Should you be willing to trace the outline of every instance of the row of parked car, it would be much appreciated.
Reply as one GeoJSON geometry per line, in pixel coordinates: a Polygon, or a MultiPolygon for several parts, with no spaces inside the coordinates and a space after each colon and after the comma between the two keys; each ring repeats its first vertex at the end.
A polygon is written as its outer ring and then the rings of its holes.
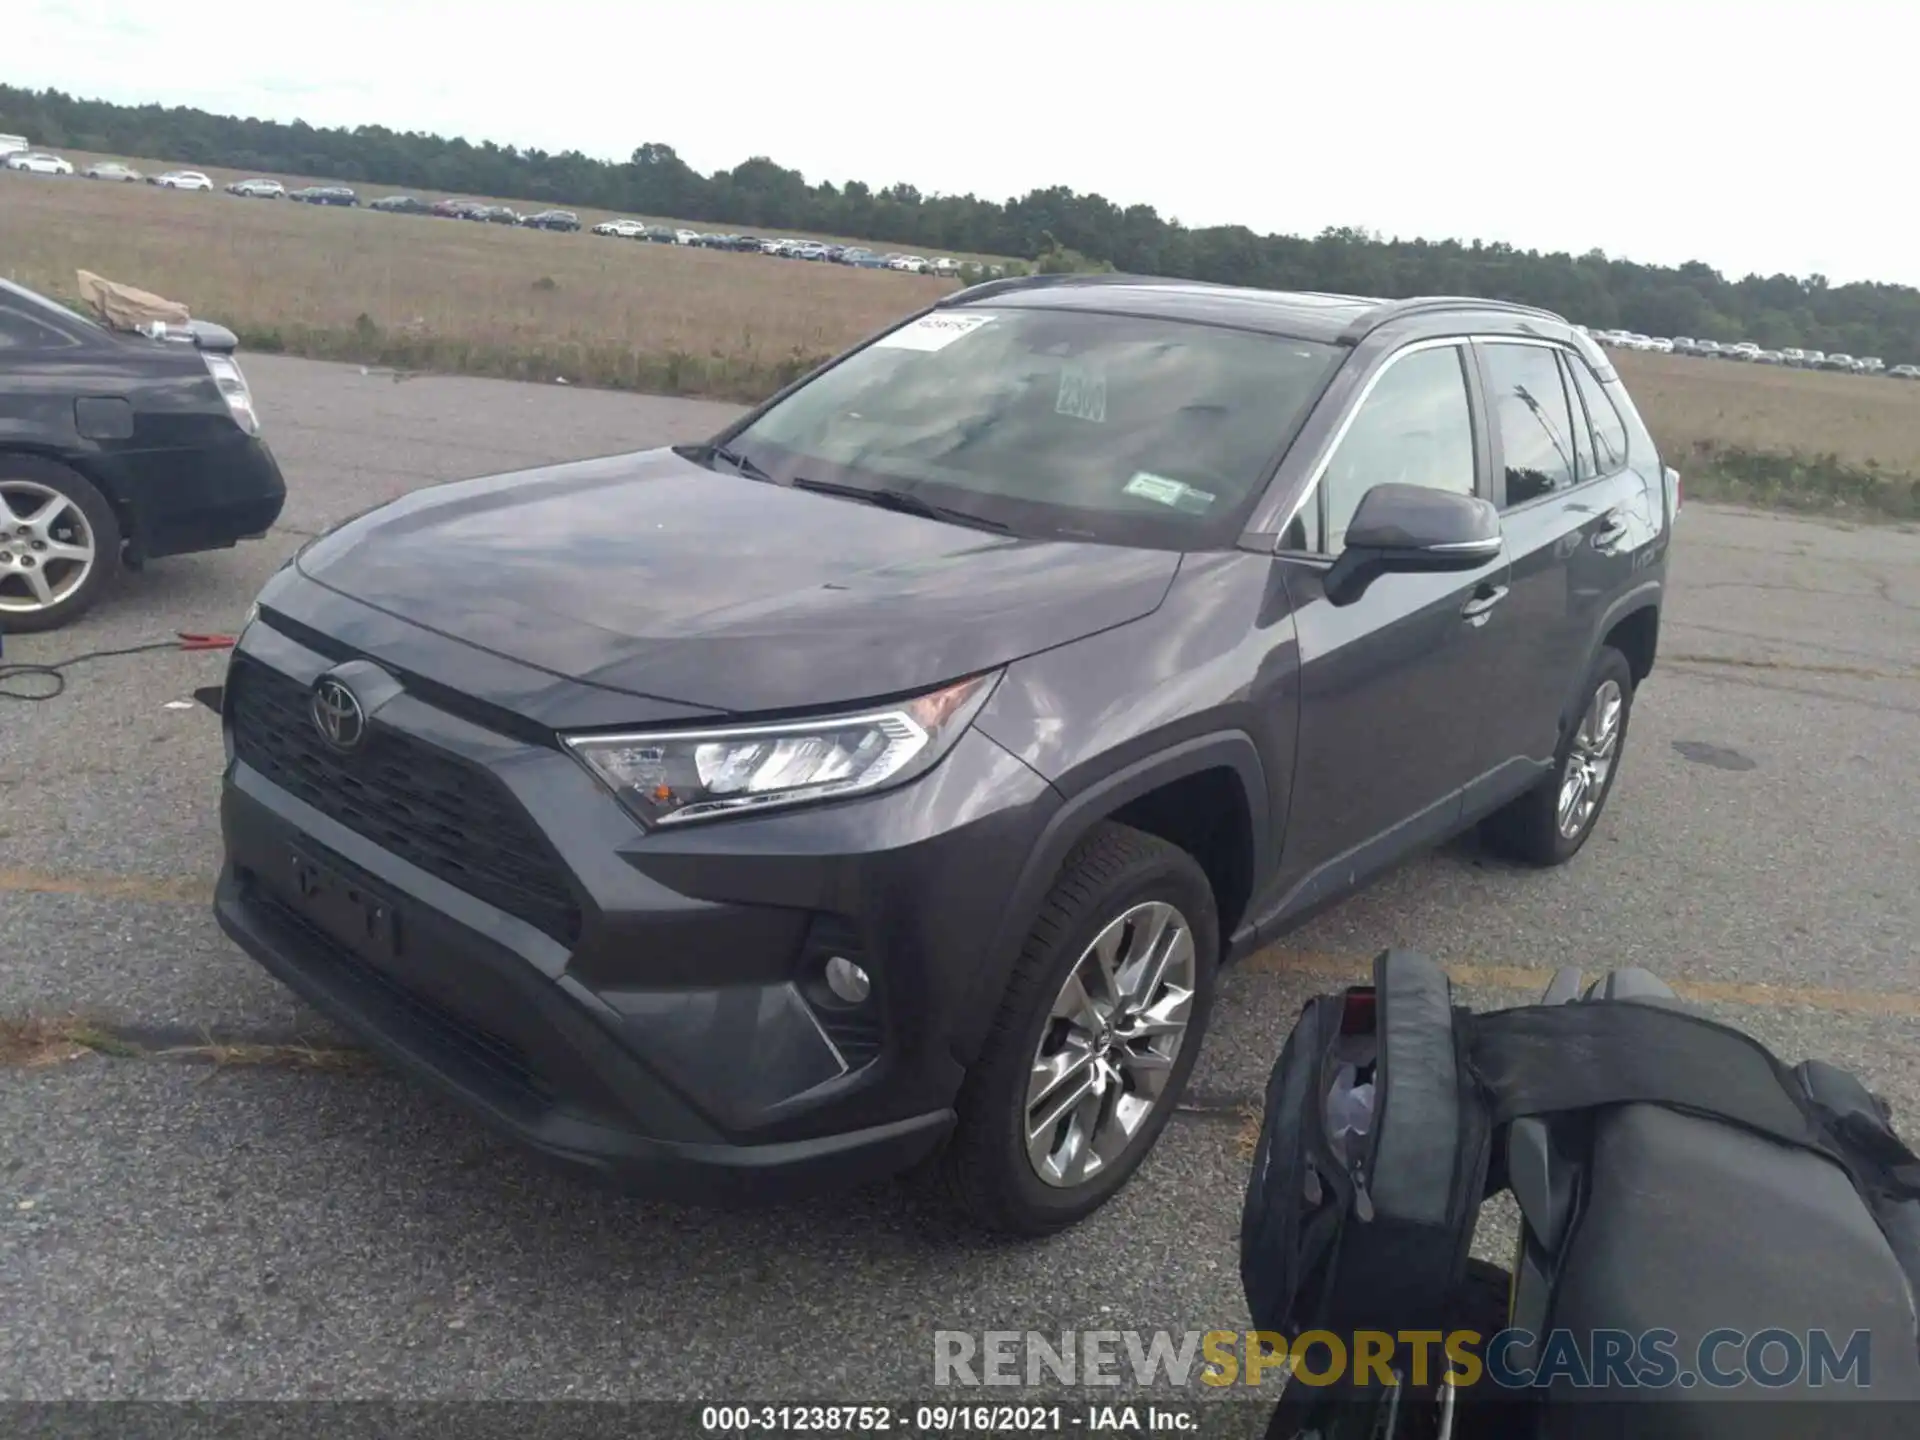
{"type": "MultiPolygon", "coordinates": [[[[88,166],[81,173],[88,179],[122,182],[144,182],[165,188],[212,191],[214,183],[204,173],[176,169],[149,176],[120,162],[100,161],[88,166]]],[[[59,155],[44,151],[20,150],[5,154],[4,167],[12,171],[57,176],[72,176],[75,172],[71,163],[59,155]]]]}
{"type": "MultiPolygon", "coordinates": [[[[595,235],[720,250],[761,254],[864,268],[949,276],[959,274],[963,263],[951,257],[930,257],[794,238],[765,238],[749,234],[711,233],[652,224],[632,219],[617,219],[592,226],[595,235]]],[[[521,215],[509,206],[462,199],[424,200],[408,194],[389,194],[365,201],[366,208],[387,213],[404,213],[560,231],[578,231],[583,227],[576,212],[554,208],[521,215]]],[[[282,182],[264,177],[241,179],[223,187],[235,197],[345,207],[358,207],[363,203],[355,189],[342,185],[316,185],[289,190],[282,182]]],[[[98,161],[80,173],[94,180],[147,183],[176,190],[211,192],[216,186],[203,171],[175,170],[148,176],[120,162],[98,161]]],[[[52,175],[73,175],[72,163],[47,151],[21,151],[5,156],[6,168],[52,175]]],[[[1001,274],[1001,266],[983,267],[988,274],[1001,274]]]]}
{"type": "Polygon", "coordinates": [[[1750,363],[1861,374],[1883,374],[1891,378],[1920,380],[1920,364],[1901,364],[1888,368],[1880,357],[1856,357],[1843,353],[1798,348],[1766,349],[1753,342],[1726,343],[1687,337],[1656,337],[1620,330],[1596,330],[1588,332],[1597,343],[1618,349],[1677,354],[1750,363]]]}
{"type": "MultiPolygon", "coordinates": [[[[709,233],[648,223],[632,219],[615,219],[592,226],[594,235],[737,252],[754,253],[818,262],[837,263],[854,267],[940,275],[957,275],[963,263],[950,257],[930,257],[896,252],[881,253],[864,246],[832,244],[815,240],[791,238],[765,238],[749,234],[709,233]]],[[[982,267],[989,274],[1002,273],[999,266],[982,267]]]]}
{"type": "MultiPolygon", "coordinates": [[[[447,199],[431,202],[408,194],[389,194],[366,201],[367,209],[388,213],[402,213],[564,231],[579,231],[582,223],[573,211],[550,209],[521,215],[510,207],[460,199],[447,199]]],[[[289,190],[280,182],[262,177],[240,180],[226,186],[227,192],[241,198],[280,200],[318,205],[356,207],[362,204],[358,193],[350,187],[338,185],[318,185],[289,190]]]]}

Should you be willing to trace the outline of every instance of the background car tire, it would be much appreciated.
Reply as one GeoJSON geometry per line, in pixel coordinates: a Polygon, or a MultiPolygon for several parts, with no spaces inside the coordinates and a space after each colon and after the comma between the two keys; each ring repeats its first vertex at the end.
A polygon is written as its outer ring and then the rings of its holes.
{"type": "MultiPolygon", "coordinates": [[[[81,511],[93,535],[95,557],[91,571],[76,589],[46,608],[32,611],[0,610],[0,628],[9,633],[32,633],[58,629],[88,611],[111,587],[121,568],[122,535],[117,517],[105,498],[87,479],[69,468],[35,457],[0,455],[0,487],[13,480],[26,481],[63,494],[81,511]]],[[[0,516],[0,525],[7,524],[7,516],[0,516]]]]}
{"type": "Polygon", "coordinates": [[[1565,863],[1577,853],[1595,829],[1620,770],[1632,709],[1634,682],[1631,665],[1619,650],[1603,645],[1582,688],[1579,702],[1558,750],[1552,772],[1536,786],[1487,819],[1482,834],[1491,849],[1511,859],[1543,868],[1565,863]],[[1559,813],[1562,788],[1583,722],[1597,693],[1609,682],[1617,688],[1621,702],[1610,762],[1591,813],[1573,836],[1562,832],[1559,813]]]}
{"type": "Polygon", "coordinates": [[[1219,947],[1217,907],[1207,875],[1188,853],[1157,837],[1110,822],[1099,825],[1070,852],[1025,942],[983,1049],[971,1068],[957,1105],[958,1123],[939,1165],[949,1193],[974,1223],[998,1233],[1038,1237],[1070,1225],[1096,1210],[1124,1185],[1153,1146],[1175,1107],[1204,1041],[1219,947]],[[1132,906],[1157,901],[1171,904],[1188,922],[1194,949],[1192,996],[1186,1028],[1159,1098],[1124,1153],[1099,1175],[1070,1187],[1049,1186],[1035,1172],[1024,1143],[1029,1080],[1054,1000],[1095,937],[1132,906]]]}

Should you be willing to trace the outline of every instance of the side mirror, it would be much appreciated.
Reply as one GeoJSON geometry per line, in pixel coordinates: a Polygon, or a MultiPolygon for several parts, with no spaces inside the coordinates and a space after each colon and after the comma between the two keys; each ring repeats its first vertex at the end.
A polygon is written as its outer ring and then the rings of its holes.
{"type": "Polygon", "coordinates": [[[1375,486],[1364,494],[1347,530],[1344,549],[1326,576],[1325,593],[1336,606],[1356,601],[1379,575],[1391,572],[1471,571],[1497,559],[1505,545],[1496,508],[1486,499],[1419,486],[1389,483],[1375,486]]]}

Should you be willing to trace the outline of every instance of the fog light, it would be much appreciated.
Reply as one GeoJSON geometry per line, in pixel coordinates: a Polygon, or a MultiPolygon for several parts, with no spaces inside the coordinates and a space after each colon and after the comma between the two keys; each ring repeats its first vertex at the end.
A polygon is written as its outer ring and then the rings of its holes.
{"type": "Polygon", "coordinates": [[[866,1000],[871,991],[870,977],[862,967],[843,957],[835,955],[826,962],[824,976],[828,987],[837,998],[849,1004],[858,1004],[866,1000]]]}

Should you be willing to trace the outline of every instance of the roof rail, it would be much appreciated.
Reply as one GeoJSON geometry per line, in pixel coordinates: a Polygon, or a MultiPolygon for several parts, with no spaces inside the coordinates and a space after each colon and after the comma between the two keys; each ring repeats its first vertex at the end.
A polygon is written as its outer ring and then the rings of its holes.
{"type": "Polygon", "coordinates": [[[1448,296],[1427,296],[1388,301],[1356,318],[1339,337],[1339,344],[1353,345],[1385,324],[1419,314],[1455,311],[1500,312],[1550,320],[1563,324],[1567,323],[1563,317],[1549,310],[1517,303],[1476,297],[1448,296]]]}
{"type": "Polygon", "coordinates": [[[987,280],[944,296],[936,302],[936,307],[943,308],[990,298],[1007,293],[1072,284],[1096,285],[1103,284],[1151,283],[1153,277],[1117,272],[1067,272],[1003,277],[987,280]]]}

